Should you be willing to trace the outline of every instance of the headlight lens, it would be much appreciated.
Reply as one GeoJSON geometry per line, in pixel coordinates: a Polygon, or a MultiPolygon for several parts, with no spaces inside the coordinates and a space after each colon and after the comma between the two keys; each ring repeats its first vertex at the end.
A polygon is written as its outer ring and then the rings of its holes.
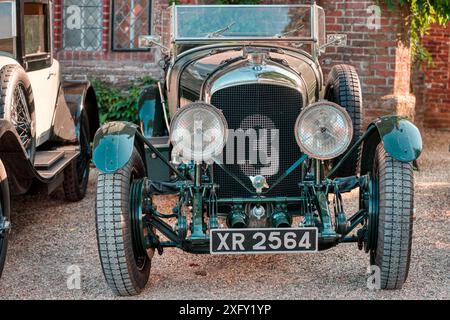
{"type": "Polygon", "coordinates": [[[209,161],[215,156],[220,154],[226,143],[228,126],[225,118],[220,110],[209,104],[202,102],[194,102],[179,109],[172,121],[170,127],[170,139],[173,146],[173,153],[180,157],[182,161],[188,161],[193,160],[197,162],[209,161]]]}
{"type": "Polygon", "coordinates": [[[351,120],[346,110],[338,105],[328,101],[319,101],[305,108],[300,114],[296,122],[295,131],[297,142],[300,147],[302,152],[313,158],[323,160],[331,159],[340,155],[346,151],[351,142],[353,134],[353,129],[351,120]]]}

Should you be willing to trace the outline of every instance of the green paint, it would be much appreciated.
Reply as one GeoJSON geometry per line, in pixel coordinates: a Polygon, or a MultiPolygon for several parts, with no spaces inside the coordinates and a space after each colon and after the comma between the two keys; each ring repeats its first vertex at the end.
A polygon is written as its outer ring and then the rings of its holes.
{"type": "Polygon", "coordinates": [[[420,156],[423,147],[420,133],[417,127],[409,121],[407,119],[395,116],[386,116],[378,119],[371,125],[375,125],[379,133],[385,149],[392,157],[401,162],[409,162],[415,160],[420,156]]]}
{"type": "Polygon", "coordinates": [[[122,122],[111,122],[102,126],[97,132],[94,138],[93,157],[93,162],[99,170],[105,173],[110,173],[115,172],[124,166],[130,160],[133,150],[135,137],[138,127],[132,123],[122,122]]]}

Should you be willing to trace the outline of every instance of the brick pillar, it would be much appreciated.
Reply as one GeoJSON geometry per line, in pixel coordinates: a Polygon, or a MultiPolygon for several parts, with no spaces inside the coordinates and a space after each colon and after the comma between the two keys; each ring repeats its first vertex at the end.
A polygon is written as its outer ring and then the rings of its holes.
{"type": "Polygon", "coordinates": [[[55,0],[54,2],[54,6],[53,19],[54,17],[53,26],[53,38],[54,52],[57,52],[62,46],[62,0],[55,0]]]}
{"type": "Polygon", "coordinates": [[[102,51],[106,54],[109,50],[111,45],[109,41],[110,18],[111,14],[110,15],[111,5],[111,1],[109,0],[103,0],[102,23],[103,30],[102,31],[102,51]]]}
{"type": "Polygon", "coordinates": [[[417,98],[417,108],[418,120],[422,123],[424,127],[450,130],[450,25],[445,27],[436,25],[432,25],[429,32],[423,39],[423,43],[430,53],[433,59],[433,63],[431,66],[426,62],[414,68],[414,92],[417,98]]]}
{"type": "Polygon", "coordinates": [[[399,10],[391,11],[384,5],[379,6],[381,15],[378,21],[372,10],[377,3],[369,0],[345,0],[327,1],[323,0],[316,2],[325,9],[327,28],[327,33],[345,33],[348,37],[348,47],[328,47],[326,54],[321,57],[322,64],[325,75],[333,64],[344,63],[356,66],[361,79],[366,123],[372,118],[385,114],[401,114],[414,120],[415,98],[410,92],[410,52],[406,24],[406,13],[399,10]],[[374,27],[377,22],[379,22],[379,28],[374,27]]]}

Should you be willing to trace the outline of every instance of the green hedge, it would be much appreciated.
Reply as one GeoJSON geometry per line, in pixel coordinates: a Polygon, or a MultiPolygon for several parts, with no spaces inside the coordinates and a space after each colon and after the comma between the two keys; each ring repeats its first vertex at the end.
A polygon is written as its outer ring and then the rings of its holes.
{"type": "Polygon", "coordinates": [[[143,88],[156,82],[152,77],[144,77],[136,80],[127,88],[123,89],[117,87],[111,84],[98,79],[92,80],[92,84],[95,90],[99,107],[100,119],[101,123],[118,120],[121,121],[127,121],[137,123],[139,119],[138,114],[138,102],[140,94],[143,88]]]}

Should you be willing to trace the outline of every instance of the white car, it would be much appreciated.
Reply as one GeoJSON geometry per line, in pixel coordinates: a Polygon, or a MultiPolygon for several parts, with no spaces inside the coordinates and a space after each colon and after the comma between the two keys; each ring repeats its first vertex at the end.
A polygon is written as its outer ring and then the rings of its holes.
{"type": "Polygon", "coordinates": [[[3,268],[7,246],[7,237],[11,228],[10,217],[10,194],[23,194],[33,190],[52,192],[62,184],[68,201],[78,201],[84,197],[88,183],[91,154],[90,144],[99,124],[96,96],[88,81],[61,81],[60,64],[53,57],[52,34],[52,0],[41,0],[37,1],[25,0],[8,1],[0,0],[0,190],[0,277],[3,268]]]}

